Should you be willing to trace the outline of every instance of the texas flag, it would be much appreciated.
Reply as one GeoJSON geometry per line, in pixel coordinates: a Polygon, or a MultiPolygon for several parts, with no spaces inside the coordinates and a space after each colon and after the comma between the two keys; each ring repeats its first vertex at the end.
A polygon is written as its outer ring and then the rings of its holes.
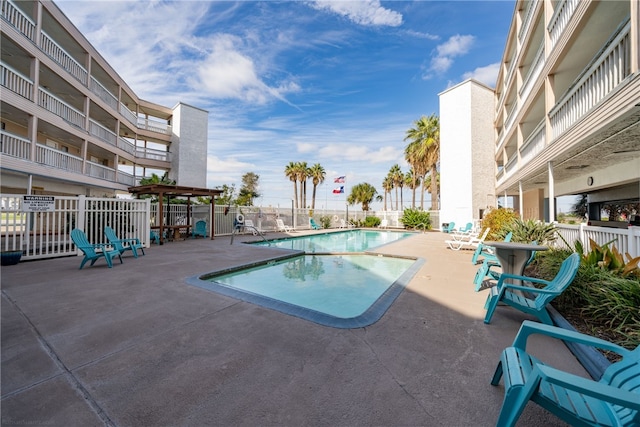
{"type": "Polygon", "coordinates": [[[338,177],[334,179],[334,183],[345,183],[345,178],[347,177],[343,176],[339,176],[341,177],[338,177]]]}
{"type": "Polygon", "coordinates": [[[341,187],[338,187],[333,190],[333,194],[339,194],[344,193],[344,186],[339,186],[341,187]]]}

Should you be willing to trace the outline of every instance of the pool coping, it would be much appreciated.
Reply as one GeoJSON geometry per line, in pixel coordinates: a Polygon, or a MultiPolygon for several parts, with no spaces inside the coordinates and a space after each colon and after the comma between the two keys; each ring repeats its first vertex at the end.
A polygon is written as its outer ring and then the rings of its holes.
{"type": "Polygon", "coordinates": [[[309,321],[325,326],[341,329],[353,329],[372,325],[382,317],[406,287],[425,262],[424,258],[384,254],[370,251],[360,252],[322,252],[306,253],[303,250],[279,256],[262,261],[211,272],[189,277],[185,280],[187,284],[224,295],[309,321]],[[302,256],[312,256],[347,255],[374,256],[407,259],[414,260],[413,264],[380,295],[376,301],[361,315],[350,318],[341,318],[257,294],[233,288],[219,282],[202,280],[202,278],[211,277],[257,266],[264,265],[291,258],[302,256]]]}

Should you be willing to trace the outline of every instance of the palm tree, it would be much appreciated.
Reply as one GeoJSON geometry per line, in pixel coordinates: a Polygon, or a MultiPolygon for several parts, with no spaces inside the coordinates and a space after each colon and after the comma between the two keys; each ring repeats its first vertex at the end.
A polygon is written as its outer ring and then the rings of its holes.
{"type": "Polygon", "coordinates": [[[309,176],[309,169],[306,162],[299,162],[297,165],[298,175],[298,179],[301,185],[300,188],[300,208],[306,208],[306,188],[307,180],[309,176]]]}
{"type": "Polygon", "coordinates": [[[369,206],[372,201],[377,193],[377,190],[371,184],[367,183],[361,183],[352,187],[351,192],[346,201],[351,205],[358,203],[362,204],[362,211],[369,211],[369,206]]]}
{"type": "Polygon", "coordinates": [[[402,188],[404,183],[404,175],[401,170],[399,165],[395,163],[391,168],[388,176],[392,179],[396,192],[396,210],[399,210],[398,205],[398,188],[401,188],[400,196],[400,200],[402,200],[402,188]]]}
{"type": "Polygon", "coordinates": [[[289,178],[289,180],[293,182],[294,188],[294,198],[295,208],[298,209],[298,197],[297,182],[298,178],[297,171],[297,163],[289,162],[284,171],[285,175],[289,178]]]}
{"type": "Polygon", "coordinates": [[[414,169],[410,169],[405,175],[404,184],[412,190],[412,208],[415,209],[416,205],[416,197],[415,199],[416,190],[420,185],[421,180],[420,177],[417,177],[414,169]]]}
{"type": "MultiPolygon", "coordinates": [[[[425,177],[428,170],[432,177],[437,177],[437,164],[439,160],[439,118],[434,113],[428,117],[424,116],[414,122],[414,127],[408,130],[406,134],[405,140],[411,140],[411,142],[405,151],[405,157],[409,152],[409,156],[416,172],[422,179],[423,185],[421,199],[421,206],[423,209],[423,196],[425,189],[426,182],[425,177]]],[[[437,179],[431,179],[431,188],[432,210],[437,209],[437,179]]]]}
{"type": "MultiPolygon", "coordinates": [[[[387,208],[387,193],[389,193],[390,198],[391,199],[391,192],[394,187],[393,185],[393,181],[389,175],[387,175],[384,179],[382,183],[382,187],[384,191],[384,209],[386,212],[387,208]]],[[[393,202],[390,200],[390,204],[391,203],[393,202]]]]}
{"type": "Polygon", "coordinates": [[[318,185],[323,183],[326,177],[326,173],[323,167],[318,163],[316,163],[309,169],[310,173],[310,178],[312,179],[313,187],[311,209],[315,209],[316,191],[318,185]]]}

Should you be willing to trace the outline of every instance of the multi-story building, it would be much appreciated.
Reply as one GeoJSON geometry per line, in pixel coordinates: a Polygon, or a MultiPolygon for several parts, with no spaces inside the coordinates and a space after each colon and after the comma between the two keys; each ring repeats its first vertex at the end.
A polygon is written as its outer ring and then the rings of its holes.
{"type": "Polygon", "coordinates": [[[1,41],[0,85],[1,153],[1,193],[104,196],[127,192],[128,187],[137,185],[142,177],[168,172],[168,177],[183,186],[206,187],[206,171],[208,112],[182,103],[170,108],[140,99],[53,2],[46,0],[1,0],[1,41]]]}
{"type": "MultiPolygon", "coordinates": [[[[599,220],[602,203],[638,203],[640,199],[640,3],[636,0],[604,1],[582,0],[517,0],[496,85],[493,120],[494,142],[485,150],[491,150],[495,160],[495,169],[486,172],[495,177],[495,187],[485,191],[511,201],[510,205],[520,212],[523,217],[551,221],[555,220],[555,198],[566,195],[587,194],[590,220],[599,220]]],[[[455,165],[445,164],[443,158],[441,182],[445,183],[447,174],[456,174],[455,165]]],[[[455,143],[443,128],[441,144],[455,143]]],[[[442,122],[454,119],[442,117],[442,122]]]]}

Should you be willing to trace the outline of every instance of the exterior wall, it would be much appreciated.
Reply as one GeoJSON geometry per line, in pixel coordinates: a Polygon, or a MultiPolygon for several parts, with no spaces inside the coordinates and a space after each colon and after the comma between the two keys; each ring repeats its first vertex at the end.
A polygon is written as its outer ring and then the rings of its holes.
{"type": "Polygon", "coordinates": [[[206,188],[207,149],[208,112],[185,104],[180,103],[174,108],[173,117],[173,134],[171,147],[173,155],[172,166],[169,177],[182,186],[206,188]]]}
{"type": "Polygon", "coordinates": [[[523,211],[521,215],[523,219],[538,219],[544,216],[544,192],[541,188],[537,190],[534,190],[523,193],[523,211]]]}
{"type": "Polygon", "coordinates": [[[475,219],[479,219],[480,209],[486,209],[488,203],[494,200],[493,153],[490,148],[493,140],[493,129],[491,125],[491,116],[493,109],[493,90],[473,80],[468,80],[439,94],[440,100],[440,189],[441,204],[440,215],[443,222],[455,222],[462,225],[475,219]]]}

